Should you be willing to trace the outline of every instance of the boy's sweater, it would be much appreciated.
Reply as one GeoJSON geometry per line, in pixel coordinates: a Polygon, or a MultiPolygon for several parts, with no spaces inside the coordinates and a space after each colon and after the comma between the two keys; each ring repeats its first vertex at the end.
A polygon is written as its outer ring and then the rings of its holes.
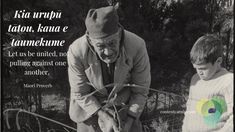
{"type": "Polygon", "coordinates": [[[199,114],[196,110],[197,103],[202,99],[206,99],[208,100],[212,98],[213,97],[222,96],[225,100],[227,105],[227,109],[226,114],[230,114],[229,118],[226,123],[221,129],[217,130],[217,132],[228,132],[233,131],[233,74],[228,72],[226,69],[222,68],[221,70],[214,75],[211,79],[206,81],[199,78],[198,74],[196,74],[192,77],[190,87],[189,98],[187,102],[187,110],[186,110],[182,128],[183,132],[207,132],[211,131],[212,127],[208,125],[204,122],[203,116],[199,114]]]}

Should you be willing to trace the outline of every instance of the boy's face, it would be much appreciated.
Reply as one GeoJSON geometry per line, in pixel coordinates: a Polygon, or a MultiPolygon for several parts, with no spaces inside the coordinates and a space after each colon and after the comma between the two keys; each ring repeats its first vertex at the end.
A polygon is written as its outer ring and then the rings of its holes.
{"type": "Polygon", "coordinates": [[[221,64],[222,58],[219,58],[214,64],[210,63],[197,64],[193,64],[193,66],[196,70],[200,78],[200,79],[204,80],[208,80],[211,79],[214,75],[219,69],[221,64]]]}

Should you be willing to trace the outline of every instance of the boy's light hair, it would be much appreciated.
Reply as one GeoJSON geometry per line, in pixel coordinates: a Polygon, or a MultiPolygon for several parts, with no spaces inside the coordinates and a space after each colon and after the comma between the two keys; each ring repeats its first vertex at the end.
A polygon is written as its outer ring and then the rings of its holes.
{"type": "Polygon", "coordinates": [[[223,56],[223,46],[221,41],[219,37],[219,36],[211,34],[206,34],[198,39],[193,46],[190,53],[190,59],[193,64],[197,64],[210,63],[214,64],[214,63],[218,58],[223,56]]]}

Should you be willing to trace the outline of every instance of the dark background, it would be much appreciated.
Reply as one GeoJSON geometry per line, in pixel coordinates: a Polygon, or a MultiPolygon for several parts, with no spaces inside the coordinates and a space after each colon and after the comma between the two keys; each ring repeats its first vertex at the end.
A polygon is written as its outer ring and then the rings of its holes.
{"type": "MultiPolygon", "coordinates": [[[[50,58],[37,58],[29,57],[13,58],[7,57],[8,51],[19,51],[23,52],[30,51],[57,51],[66,52],[70,44],[76,39],[85,33],[85,27],[84,20],[89,9],[105,6],[109,2],[111,3],[120,2],[120,7],[118,11],[120,18],[120,23],[128,30],[137,34],[145,40],[150,59],[152,80],[151,88],[163,91],[165,92],[150,92],[149,99],[146,108],[141,119],[142,120],[146,131],[179,131],[182,123],[183,114],[163,115],[158,111],[165,110],[185,110],[185,101],[188,95],[190,79],[195,72],[189,60],[189,53],[192,46],[197,38],[207,33],[214,33],[220,35],[224,45],[224,59],[223,66],[233,72],[233,0],[132,0],[51,0],[2,0],[2,57],[2,111],[6,110],[10,108],[18,108],[27,110],[61,122],[71,126],[76,126],[69,118],[68,114],[69,102],[69,86],[66,66],[62,67],[39,67],[39,69],[46,69],[50,72],[50,76],[24,76],[22,71],[33,69],[32,67],[9,67],[9,61],[20,60],[57,60],[66,61],[66,57],[50,58]],[[37,26],[39,22],[48,25],[69,25],[69,30],[65,33],[7,33],[8,24],[16,24],[37,26]],[[66,39],[66,44],[62,47],[10,47],[11,39],[38,39],[41,37],[48,39],[66,39]],[[43,19],[12,19],[16,10],[23,10],[23,9],[31,12],[36,11],[52,11],[62,10],[62,18],[50,21],[43,19]],[[26,82],[32,82],[49,83],[53,84],[53,88],[47,89],[25,89],[22,84],[26,82]],[[179,95],[178,97],[171,92],[179,95]]],[[[11,126],[10,130],[6,125],[6,118],[3,119],[4,132],[9,132],[38,130],[38,122],[35,117],[23,114],[19,117],[20,121],[21,129],[17,131],[15,122],[16,118],[16,112],[10,112],[9,117],[11,126]]],[[[42,131],[56,130],[59,126],[47,120],[39,119],[42,131]]]]}

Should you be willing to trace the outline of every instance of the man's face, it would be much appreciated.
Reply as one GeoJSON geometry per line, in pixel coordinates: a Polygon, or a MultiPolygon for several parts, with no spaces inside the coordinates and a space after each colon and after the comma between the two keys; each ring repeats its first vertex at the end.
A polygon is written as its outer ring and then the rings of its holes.
{"type": "Polygon", "coordinates": [[[216,62],[214,64],[210,63],[197,64],[193,64],[193,66],[196,70],[200,78],[200,79],[204,80],[208,80],[212,78],[214,74],[218,71],[218,66],[216,62]]]}
{"type": "Polygon", "coordinates": [[[91,40],[93,46],[96,52],[100,58],[100,59],[106,63],[111,63],[115,62],[119,54],[119,52],[120,38],[118,34],[114,35],[111,35],[113,36],[106,38],[102,40],[91,40]]]}

